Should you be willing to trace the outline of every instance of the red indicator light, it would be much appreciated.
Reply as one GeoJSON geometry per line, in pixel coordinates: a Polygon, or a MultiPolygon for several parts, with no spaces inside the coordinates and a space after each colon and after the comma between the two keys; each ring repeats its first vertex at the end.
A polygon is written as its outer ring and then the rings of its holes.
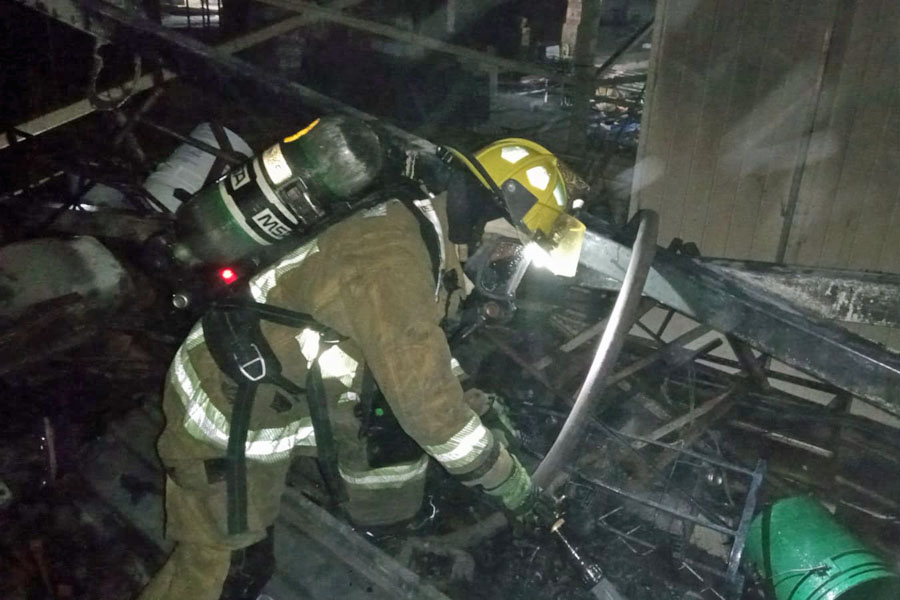
{"type": "Polygon", "coordinates": [[[237,280],[238,276],[234,270],[230,268],[224,268],[220,270],[219,274],[221,278],[226,284],[230,284],[237,280]]]}

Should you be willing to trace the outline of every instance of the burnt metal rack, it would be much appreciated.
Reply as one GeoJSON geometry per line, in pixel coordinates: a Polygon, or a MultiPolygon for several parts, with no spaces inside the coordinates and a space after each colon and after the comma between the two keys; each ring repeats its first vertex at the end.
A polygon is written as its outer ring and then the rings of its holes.
{"type": "MultiPolygon", "coordinates": [[[[654,500],[646,495],[639,494],[584,474],[579,474],[578,478],[589,484],[619,497],[675,519],[728,536],[733,539],[724,569],[719,569],[682,557],[682,566],[703,582],[707,581],[696,571],[705,571],[724,584],[725,598],[737,600],[743,595],[745,577],[741,569],[741,561],[751,521],[755,513],[766,471],[766,461],[759,460],[753,470],[677,446],[638,436],[616,433],[635,442],[659,447],[680,454],[674,464],[682,463],[680,456],[747,478],[747,492],[736,523],[732,525],[718,523],[702,515],[654,500]]],[[[606,523],[609,518],[624,507],[620,506],[597,518],[597,525],[616,535],[624,542],[631,541],[643,546],[649,552],[657,549],[654,545],[634,535],[634,531],[624,532],[606,523]]],[[[703,588],[708,589],[717,596],[724,597],[712,583],[703,588]]]]}

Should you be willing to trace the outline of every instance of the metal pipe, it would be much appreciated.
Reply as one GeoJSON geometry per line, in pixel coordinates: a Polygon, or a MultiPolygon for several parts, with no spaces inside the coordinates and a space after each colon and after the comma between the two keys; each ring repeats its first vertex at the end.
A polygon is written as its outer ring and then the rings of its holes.
{"type": "MultiPolygon", "coordinates": [[[[724,402],[730,399],[739,388],[739,384],[734,384],[725,391],[690,411],[661,426],[644,437],[654,440],[658,440],[692,423],[724,402]]],[[[644,444],[641,442],[636,442],[631,445],[636,449],[642,448],[644,444]]]]}
{"type": "Polygon", "coordinates": [[[727,571],[727,581],[732,584],[735,599],[739,598],[743,591],[744,580],[738,571],[749,531],[758,500],[758,496],[767,469],[765,461],[759,460],[751,478],[746,500],[729,556],[727,571]]]}
{"type": "Polygon", "coordinates": [[[778,432],[769,430],[744,421],[735,419],[728,422],[729,425],[743,431],[756,434],[766,439],[792,447],[800,449],[825,458],[834,458],[834,451],[794,438],[788,436],[778,432]]]}
{"type": "Polygon", "coordinates": [[[838,485],[846,487],[893,510],[900,510],[900,505],[895,501],[854,482],[840,475],[835,477],[835,481],[838,485]]]}
{"type": "MultiPolygon", "coordinates": [[[[96,109],[89,99],[85,98],[67,106],[50,112],[24,123],[19,124],[16,128],[29,137],[34,137],[78,119],[94,112],[96,109]]],[[[154,73],[140,77],[132,88],[132,93],[136,94],[146,90],[156,85],[154,73]]],[[[0,135],[0,151],[12,145],[16,141],[4,131],[0,135]]],[[[158,74],[160,83],[176,78],[175,74],[164,69],[158,74]]],[[[100,93],[107,96],[114,90],[122,88],[119,86],[110,88],[100,93]]]]}
{"type": "Polygon", "coordinates": [[[656,550],[657,546],[621,530],[607,524],[599,520],[596,525],[601,528],[606,530],[621,538],[645,547],[651,552],[656,550]]]}
{"type": "Polygon", "coordinates": [[[729,463],[676,445],[658,441],[642,436],[636,436],[621,432],[616,432],[622,437],[646,444],[671,450],[697,459],[712,465],[717,466],[723,469],[740,473],[747,475],[752,475],[755,471],[738,465],[729,463]]]}
{"type": "Polygon", "coordinates": [[[48,417],[43,417],[44,437],[44,441],[46,445],[48,464],[48,472],[49,478],[48,483],[51,485],[55,484],[57,478],[58,466],[56,450],[55,435],[54,429],[48,417]]]}
{"type": "Polygon", "coordinates": [[[852,509],[861,512],[866,515],[880,521],[886,521],[897,525],[899,518],[895,515],[879,512],[867,507],[844,500],[840,500],[839,503],[852,509]]]}
{"type": "MultiPolygon", "coordinates": [[[[772,379],[805,387],[814,390],[834,394],[838,393],[840,389],[825,382],[801,377],[768,369],[766,372],[766,377],[772,379]]],[[[739,369],[741,369],[741,364],[737,361],[726,358],[713,355],[707,355],[698,358],[698,360],[729,367],[739,369]]]]}
{"type": "Polygon", "coordinates": [[[751,347],[745,342],[731,335],[725,336],[741,367],[754,382],[759,387],[764,390],[769,388],[769,384],[764,366],[765,356],[761,355],[759,359],[754,355],[751,347]]]}
{"type": "Polygon", "coordinates": [[[590,415],[599,394],[605,387],[626,338],[633,324],[637,307],[641,297],[644,284],[654,257],[658,230],[658,216],[655,212],[643,210],[638,213],[639,227],[621,290],[610,315],[608,325],[602,336],[593,361],[573,407],[559,435],[550,450],[533,475],[534,483],[552,494],[553,480],[570,460],[573,452],[581,440],[590,420],[590,415]]]}
{"type": "Polygon", "coordinates": [[[703,336],[711,330],[708,326],[701,325],[694,328],[683,334],[674,340],[662,346],[650,354],[629,364],[609,377],[608,386],[630,377],[647,368],[668,357],[692,342],[703,336]]]}
{"type": "MultiPolygon", "coordinates": [[[[674,451],[721,468],[750,476],[755,471],[739,465],[732,464],[716,458],[684,448],[678,445],[663,442],[646,437],[613,430],[594,419],[591,424],[592,429],[608,434],[612,434],[625,439],[674,451]]],[[[546,408],[529,403],[522,403],[528,413],[546,414],[557,417],[565,416],[562,411],[546,408]]]]}

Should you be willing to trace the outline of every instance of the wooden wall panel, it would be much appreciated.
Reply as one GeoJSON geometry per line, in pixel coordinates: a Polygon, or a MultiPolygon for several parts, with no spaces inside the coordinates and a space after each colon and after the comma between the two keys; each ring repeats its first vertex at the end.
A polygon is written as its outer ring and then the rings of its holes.
{"type": "Polygon", "coordinates": [[[689,27],[685,27],[685,22],[694,17],[695,11],[685,11],[680,14],[678,26],[683,33],[684,51],[678,55],[678,88],[673,102],[662,117],[672,123],[668,143],[660,150],[670,158],[662,167],[665,173],[671,173],[670,177],[663,176],[667,186],[660,189],[657,199],[657,204],[667,223],[663,226],[669,229],[673,235],[683,212],[683,203],[690,170],[691,153],[672,154],[672,150],[685,143],[693,146],[695,134],[701,118],[704,99],[704,75],[712,60],[710,51],[718,13],[718,3],[714,0],[704,0],[700,18],[689,27]],[[671,114],[677,114],[676,118],[671,118],[671,114]]]}
{"type": "Polygon", "coordinates": [[[737,34],[732,40],[733,70],[728,90],[712,94],[723,106],[722,117],[725,128],[719,140],[708,207],[700,244],[706,253],[722,256],[728,254],[729,241],[752,239],[752,229],[745,227],[747,220],[735,218],[744,214],[748,206],[741,203],[738,192],[742,182],[749,182],[751,178],[741,177],[746,157],[752,158],[752,153],[745,143],[759,126],[754,110],[756,105],[761,71],[766,67],[765,43],[772,16],[773,2],[748,2],[740,19],[736,20],[737,34]],[[741,235],[741,230],[746,230],[746,235],[741,235]]]}
{"type": "MultiPolygon", "coordinates": [[[[663,220],[671,222],[662,226],[662,240],[667,241],[676,235],[691,241],[700,241],[707,214],[707,198],[713,182],[711,169],[714,165],[719,135],[718,116],[725,108],[720,90],[727,89],[734,74],[734,58],[733,38],[738,30],[737,24],[742,17],[742,3],[728,0],[718,0],[706,58],[707,69],[693,78],[703,88],[693,131],[676,146],[670,149],[666,156],[646,156],[642,159],[664,163],[673,158],[672,166],[658,185],[671,191],[667,198],[667,205],[677,207],[676,210],[661,213],[663,220]],[[675,173],[679,161],[685,161],[688,166],[680,173],[675,173]],[[677,186],[669,185],[669,180],[677,181],[679,177],[685,181],[677,186]]],[[[682,108],[675,107],[670,114],[673,119],[681,119],[682,108]]],[[[696,11],[707,12],[707,8],[700,4],[696,11]]]]}
{"type": "Polygon", "coordinates": [[[650,207],[660,212],[662,244],[677,236],[697,243],[705,255],[774,261],[782,252],[787,263],[900,271],[900,140],[900,1],[881,0],[658,0],[654,55],[632,196],[632,209],[650,207]]]}
{"type": "MultiPolygon", "coordinates": [[[[764,73],[777,70],[767,63],[768,48],[772,40],[773,29],[779,29],[787,21],[782,13],[785,8],[772,0],[765,2],[752,3],[745,21],[746,32],[755,32],[755,34],[744,33],[739,51],[739,71],[743,74],[737,80],[732,100],[737,115],[751,115],[757,106],[765,100],[768,87],[763,87],[764,73]]],[[[722,158],[727,162],[731,161],[736,182],[727,223],[720,228],[717,242],[709,235],[708,247],[724,247],[723,253],[738,256],[748,256],[752,245],[754,228],[745,225],[756,222],[765,178],[753,175],[759,171],[754,154],[747,152],[732,152],[730,156],[722,158]]],[[[735,142],[734,147],[741,148],[758,130],[753,119],[745,118],[733,127],[730,136],[735,142]]]]}
{"type": "MultiPolygon", "coordinates": [[[[791,261],[819,262],[813,257],[829,247],[827,240],[843,233],[847,221],[851,216],[852,203],[836,202],[843,169],[832,162],[839,159],[845,165],[852,149],[850,143],[859,112],[862,96],[858,91],[873,74],[878,75],[879,67],[877,45],[880,41],[875,21],[878,11],[860,11],[852,20],[853,24],[843,57],[845,63],[865,66],[864,68],[844,69],[832,59],[830,71],[838,70],[837,76],[831,75],[824,88],[816,126],[816,137],[812,142],[812,159],[808,159],[800,192],[801,196],[812,199],[799,205],[794,220],[795,233],[789,241],[786,257],[791,261]],[[808,235],[817,220],[819,224],[817,234],[811,239],[808,235]]],[[[832,245],[840,255],[839,242],[832,245]]],[[[859,171],[859,164],[850,168],[859,171]]],[[[851,162],[860,158],[851,156],[851,162]]],[[[832,260],[832,267],[838,264],[832,260]]]]}
{"type": "Polygon", "coordinates": [[[738,225],[752,230],[751,246],[745,258],[770,261],[775,260],[792,182],[792,176],[801,150],[804,127],[814,100],[813,91],[817,62],[812,58],[820,55],[821,40],[811,40],[809,25],[798,33],[798,22],[808,19],[810,3],[817,0],[777,0],[775,14],[767,37],[766,50],[767,67],[760,74],[758,101],[748,122],[745,161],[748,165],[744,178],[755,181],[747,184],[759,189],[758,206],[754,219],[738,225]]]}
{"type": "Polygon", "coordinates": [[[838,77],[824,90],[823,100],[834,99],[831,104],[822,103],[822,117],[815,133],[828,152],[810,153],[785,259],[794,263],[853,268],[898,270],[900,263],[882,266],[881,251],[892,240],[888,228],[900,183],[900,149],[898,135],[898,69],[900,65],[900,4],[892,0],[856,3],[851,32],[838,77]]]}
{"type": "MultiPolygon", "coordinates": [[[[669,47],[679,46],[678,29],[678,6],[662,14],[657,13],[657,26],[654,32],[653,43],[655,60],[670,63],[673,68],[663,69],[655,69],[648,79],[648,93],[661,99],[653,106],[649,106],[642,117],[655,132],[654,136],[646,141],[647,152],[652,156],[664,154],[670,142],[670,133],[673,121],[665,115],[673,107],[677,89],[677,61],[669,57],[669,47]]],[[[660,179],[658,172],[659,167],[655,161],[639,161],[635,166],[636,177],[646,182],[643,193],[647,206],[659,211],[660,207],[661,189],[657,183],[660,179]]]]}
{"type": "MultiPolygon", "coordinates": [[[[702,254],[818,266],[900,272],[900,3],[896,0],[657,0],[657,18],[644,118],[632,191],[631,209],[651,208],[660,213],[660,244],[665,245],[675,236],[698,244],[702,254]]],[[[900,331],[876,327],[861,327],[858,333],[900,350],[900,331]]]]}

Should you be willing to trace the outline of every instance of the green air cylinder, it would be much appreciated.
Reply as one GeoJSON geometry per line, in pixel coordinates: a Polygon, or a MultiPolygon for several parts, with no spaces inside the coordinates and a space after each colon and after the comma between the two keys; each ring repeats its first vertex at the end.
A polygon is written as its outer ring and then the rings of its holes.
{"type": "Polygon", "coordinates": [[[746,555],[777,600],[896,600],[900,597],[900,578],[890,570],[886,563],[835,520],[831,514],[814,499],[806,497],[793,497],[781,500],[768,507],[752,521],[746,547],[746,555]]]}
{"type": "Polygon", "coordinates": [[[329,116],[320,119],[254,157],[216,182],[206,186],[180,208],[176,216],[177,245],[176,256],[185,261],[185,248],[190,260],[219,263],[235,260],[294,234],[303,234],[329,215],[334,202],[351,200],[373,182],[382,168],[383,150],[375,132],[364,121],[346,116],[329,116]]]}

